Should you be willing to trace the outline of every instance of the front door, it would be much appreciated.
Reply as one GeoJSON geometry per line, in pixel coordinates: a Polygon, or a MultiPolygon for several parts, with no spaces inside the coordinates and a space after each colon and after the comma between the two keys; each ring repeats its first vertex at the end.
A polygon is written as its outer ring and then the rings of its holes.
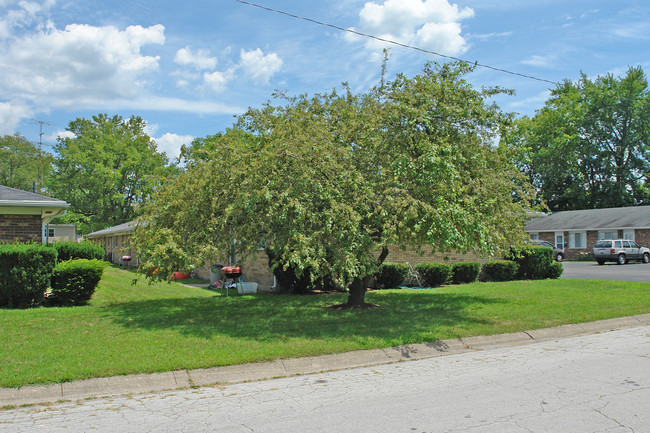
{"type": "Polygon", "coordinates": [[[559,249],[564,250],[564,233],[562,232],[556,232],[555,235],[555,247],[559,249]]]}

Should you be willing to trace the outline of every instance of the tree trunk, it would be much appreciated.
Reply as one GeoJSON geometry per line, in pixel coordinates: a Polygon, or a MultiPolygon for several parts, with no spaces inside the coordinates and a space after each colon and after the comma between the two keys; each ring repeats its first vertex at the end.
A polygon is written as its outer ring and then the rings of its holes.
{"type": "MultiPolygon", "coordinates": [[[[365,295],[371,279],[370,274],[362,278],[355,278],[351,284],[348,291],[349,294],[347,304],[351,308],[362,308],[366,306],[365,301],[365,295]]],[[[382,264],[388,255],[389,251],[387,246],[383,246],[378,259],[379,266],[382,264]]]]}
{"type": "Polygon", "coordinates": [[[349,288],[349,295],[347,303],[348,307],[358,308],[362,308],[365,304],[365,294],[367,290],[368,285],[369,277],[362,278],[355,278],[351,284],[349,288]]]}

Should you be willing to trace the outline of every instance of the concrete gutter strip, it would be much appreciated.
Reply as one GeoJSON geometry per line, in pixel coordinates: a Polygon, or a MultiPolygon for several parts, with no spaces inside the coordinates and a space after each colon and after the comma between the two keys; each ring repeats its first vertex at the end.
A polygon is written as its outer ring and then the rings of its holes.
{"type": "Polygon", "coordinates": [[[222,385],[285,377],[413,360],[526,344],[581,335],[650,325],[650,314],[580,323],[514,333],[446,340],[381,349],[376,349],[302,358],[277,360],[264,363],[257,363],[202,369],[98,378],[48,385],[32,385],[19,388],[0,388],[0,407],[48,403],[60,401],[154,392],[200,386],[222,385]]]}

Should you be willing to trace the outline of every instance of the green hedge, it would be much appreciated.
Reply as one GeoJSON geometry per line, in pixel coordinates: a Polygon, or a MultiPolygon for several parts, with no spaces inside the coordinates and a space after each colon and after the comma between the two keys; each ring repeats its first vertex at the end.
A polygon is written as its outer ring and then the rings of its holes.
{"type": "Polygon", "coordinates": [[[549,268],[548,269],[545,278],[554,279],[556,279],[560,277],[563,273],[563,264],[559,262],[553,262],[549,268]]]}
{"type": "Polygon", "coordinates": [[[90,241],[84,241],[82,242],[55,242],[52,246],[58,250],[58,259],[60,262],[75,259],[104,260],[105,251],[100,245],[90,241]]]}
{"type": "Polygon", "coordinates": [[[471,283],[477,280],[481,269],[480,263],[476,262],[456,262],[451,265],[451,280],[453,284],[464,284],[471,283]]]}
{"type": "Polygon", "coordinates": [[[106,262],[94,259],[93,260],[83,259],[74,259],[72,260],[60,262],[54,269],[51,282],[51,295],[48,302],[52,305],[83,305],[89,301],[101,279],[106,262]]]}
{"type": "Polygon", "coordinates": [[[391,263],[387,262],[382,264],[379,272],[375,276],[376,288],[383,289],[390,289],[399,288],[409,275],[409,269],[408,265],[401,263],[391,263]]]}
{"type": "Polygon", "coordinates": [[[0,307],[19,308],[25,308],[40,305],[47,289],[50,284],[50,279],[57,260],[57,249],[40,244],[11,244],[7,245],[0,245],[0,307]]]}
{"type": "Polygon", "coordinates": [[[420,276],[424,287],[436,287],[447,283],[451,275],[451,268],[449,265],[442,263],[423,263],[415,266],[414,269],[420,276]]]}
{"type": "Polygon", "coordinates": [[[518,265],[516,262],[508,260],[496,260],[487,262],[483,265],[480,276],[481,281],[510,281],[515,279],[518,271],[518,265]]]}
{"type": "Polygon", "coordinates": [[[516,278],[523,280],[533,280],[549,278],[550,268],[554,262],[553,257],[553,249],[542,246],[529,245],[522,248],[512,248],[505,258],[507,260],[512,260],[518,264],[518,270],[516,278]]]}

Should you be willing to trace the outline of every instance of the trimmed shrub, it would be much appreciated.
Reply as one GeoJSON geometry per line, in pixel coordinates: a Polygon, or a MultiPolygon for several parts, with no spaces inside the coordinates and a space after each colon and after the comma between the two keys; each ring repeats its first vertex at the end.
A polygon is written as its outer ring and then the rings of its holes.
{"type": "Polygon", "coordinates": [[[89,301],[101,279],[106,262],[94,259],[93,260],[83,259],[74,259],[72,260],[60,262],[55,268],[52,276],[51,295],[49,302],[53,305],[83,305],[89,301]]]}
{"type": "Polygon", "coordinates": [[[387,262],[382,264],[379,272],[375,276],[376,287],[380,289],[391,289],[398,288],[408,276],[409,272],[409,266],[403,263],[391,263],[387,262]]]}
{"type": "Polygon", "coordinates": [[[89,259],[104,260],[105,251],[100,245],[90,241],[85,241],[81,242],[56,242],[51,245],[57,249],[59,262],[67,261],[73,259],[89,259]]]}
{"type": "Polygon", "coordinates": [[[547,271],[545,278],[554,279],[555,279],[559,278],[562,274],[564,269],[562,263],[558,262],[553,262],[549,267],[547,271]]]}
{"type": "Polygon", "coordinates": [[[519,266],[516,279],[528,280],[545,279],[553,262],[553,251],[551,248],[542,246],[529,245],[522,248],[512,248],[510,252],[506,255],[505,259],[515,261],[519,266]]]}
{"type": "Polygon", "coordinates": [[[453,284],[462,284],[471,283],[477,280],[481,268],[480,263],[476,262],[456,262],[451,265],[451,280],[453,284]]]}
{"type": "Polygon", "coordinates": [[[57,249],[40,244],[10,244],[8,245],[0,245],[0,307],[19,308],[25,308],[39,305],[42,301],[45,293],[50,283],[50,279],[57,260],[57,249]]]}
{"type": "Polygon", "coordinates": [[[442,263],[423,263],[415,266],[414,269],[421,277],[422,283],[425,287],[436,287],[447,283],[451,275],[451,268],[449,265],[442,263]]]}
{"type": "Polygon", "coordinates": [[[493,261],[490,261],[484,264],[481,271],[480,278],[481,281],[510,281],[515,279],[518,271],[518,266],[516,262],[509,260],[497,260],[493,261]]]}

